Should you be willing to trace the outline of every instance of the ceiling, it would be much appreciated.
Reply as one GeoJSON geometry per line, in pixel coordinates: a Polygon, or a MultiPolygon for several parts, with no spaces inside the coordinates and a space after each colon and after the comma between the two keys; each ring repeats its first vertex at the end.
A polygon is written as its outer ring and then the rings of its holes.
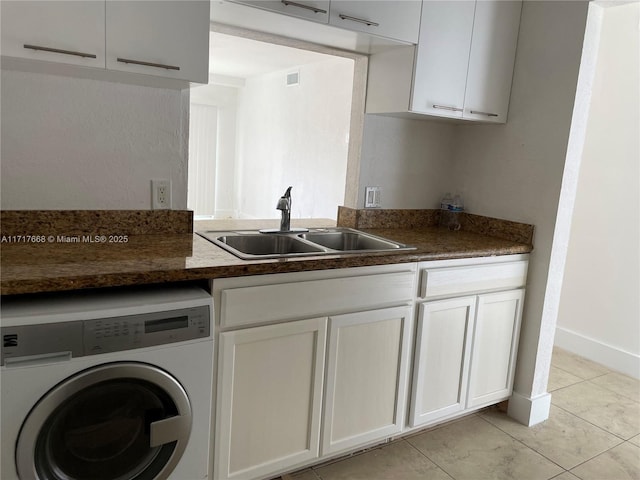
{"type": "Polygon", "coordinates": [[[327,55],[289,47],[281,46],[215,32],[210,32],[210,57],[209,68],[210,74],[244,79],[270,72],[289,69],[301,65],[320,62],[334,57],[327,55]]]}

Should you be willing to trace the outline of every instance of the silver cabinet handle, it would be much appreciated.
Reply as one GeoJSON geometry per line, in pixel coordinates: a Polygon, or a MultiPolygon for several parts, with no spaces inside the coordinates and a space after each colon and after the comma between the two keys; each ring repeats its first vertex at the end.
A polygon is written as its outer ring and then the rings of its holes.
{"type": "Polygon", "coordinates": [[[435,104],[431,106],[436,109],[441,109],[445,110],[458,112],[462,112],[463,110],[464,109],[450,106],[437,105],[435,104]]]}
{"type": "Polygon", "coordinates": [[[342,14],[337,15],[343,20],[348,20],[356,22],[365,24],[368,26],[373,26],[375,27],[379,26],[379,23],[374,22],[342,14]]]}
{"type": "Polygon", "coordinates": [[[61,54],[77,56],[85,58],[97,58],[95,54],[73,51],[61,49],[47,47],[28,44],[24,44],[23,46],[25,49],[29,49],[37,51],[42,51],[54,53],[59,53],[61,54]]]}
{"type": "Polygon", "coordinates": [[[129,59],[123,58],[117,58],[117,61],[122,63],[139,65],[152,67],[159,68],[163,68],[169,70],[174,70],[179,71],[181,67],[175,66],[148,62],[129,59]]]}
{"type": "Polygon", "coordinates": [[[286,6],[293,6],[313,11],[315,13],[320,13],[324,14],[328,13],[327,10],[322,9],[311,6],[310,6],[287,0],[281,0],[281,4],[282,3],[286,6]]]}
{"type": "Polygon", "coordinates": [[[470,113],[473,114],[483,115],[491,117],[497,117],[500,115],[498,114],[487,112],[483,112],[470,110],[470,113]]]}

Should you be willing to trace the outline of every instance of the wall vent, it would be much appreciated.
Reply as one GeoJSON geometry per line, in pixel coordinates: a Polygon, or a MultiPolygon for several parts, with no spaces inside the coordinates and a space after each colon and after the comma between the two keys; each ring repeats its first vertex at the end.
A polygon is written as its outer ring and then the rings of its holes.
{"type": "Polygon", "coordinates": [[[294,86],[299,84],[299,71],[295,71],[297,72],[292,72],[287,74],[286,79],[286,85],[289,86],[294,86]]]}

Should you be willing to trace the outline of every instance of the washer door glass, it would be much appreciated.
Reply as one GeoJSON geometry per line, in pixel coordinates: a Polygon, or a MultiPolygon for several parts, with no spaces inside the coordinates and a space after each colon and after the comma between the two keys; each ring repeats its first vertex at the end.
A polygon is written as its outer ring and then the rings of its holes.
{"type": "Polygon", "coordinates": [[[184,433],[190,431],[191,411],[184,413],[186,394],[178,384],[164,372],[151,366],[129,365],[128,369],[121,364],[116,364],[123,378],[114,378],[113,368],[103,366],[84,375],[73,377],[54,389],[38,403],[25,423],[18,447],[18,454],[31,450],[29,465],[23,463],[22,467],[35,474],[35,478],[65,480],[97,480],[152,479],[165,478],[175,465],[178,443],[182,443],[180,455],[184,449],[184,433]],[[131,375],[131,367],[144,370],[131,375]],[[161,374],[159,378],[150,378],[150,373],[161,374]],[[37,434],[30,440],[29,430],[37,434]],[[111,378],[101,379],[104,374],[111,378]],[[178,396],[176,401],[176,383],[178,396]]]}

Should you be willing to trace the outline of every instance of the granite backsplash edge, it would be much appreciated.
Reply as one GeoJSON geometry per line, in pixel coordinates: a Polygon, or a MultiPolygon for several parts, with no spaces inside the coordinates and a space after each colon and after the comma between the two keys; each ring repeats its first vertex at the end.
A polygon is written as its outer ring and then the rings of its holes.
{"type": "MultiPolygon", "coordinates": [[[[0,215],[0,233],[5,236],[79,235],[86,234],[109,235],[187,234],[193,232],[193,212],[188,210],[1,210],[0,215]]],[[[337,226],[361,229],[392,229],[396,228],[413,229],[439,226],[440,210],[436,209],[356,209],[338,206],[337,226]]],[[[527,224],[462,212],[459,216],[461,230],[499,238],[528,245],[533,245],[534,226],[527,224]]]]}
{"type": "MultiPolygon", "coordinates": [[[[395,228],[414,229],[429,227],[438,227],[440,220],[440,209],[356,209],[340,206],[338,210],[337,226],[359,229],[391,229],[395,228]]],[[[534,225],[461,212],[459,216],[461,230],[499,238],[528,245],[533,245],[534,225]]]]}
{"type": "Polygon", "coordinates": [[[1,210],[0,215],[0,231],[3,236],[40,236],[61,235],[65,236],[84,235],[142,235],[165,234],[187,234],[193,232],[193,212],[188,210],[1,210]]]}

